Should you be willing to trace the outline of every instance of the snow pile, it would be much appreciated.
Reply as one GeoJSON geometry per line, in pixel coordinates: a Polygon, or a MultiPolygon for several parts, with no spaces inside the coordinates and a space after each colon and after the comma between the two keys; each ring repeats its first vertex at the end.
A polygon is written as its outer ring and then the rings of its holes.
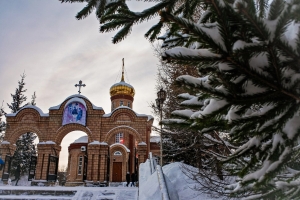
{"type": "MultiPolygon", "coordinates": [[[[165,175],[165,181],[168,187],[168,191],[169,195],[173,196],[176,191],[180,200],[197,200],[201,199],[206,200],[214,199],[207,195],[193,189],[194,188],[198,188],[200,187],[198,183],[188,177],[183,171],[182,163],[175,162],[177,163],[173,163],[163,166],[163,172],[165,175]]],[[[157,174],[156,172],[151,175],[150,170],[150,164],[148,159],[146,162],[140,165],[140,171],[139,182],[140,186],[139,193],[139,200],[147,200],[151,199],[160,200],[162,199],[162,194],[159,185],[157,174]]],[[[189,168],[192,166],[188,166],[189,168]]]]}
{"type": "Polygon", "coordinates": [[[148,158],[147,161],[144,163],[140,164],[139,169],[139,200],[147,200],[151,199],[156,200],[162,200],[162,194],[159,185],[157,174],[156,172],[151,175],[150,164],[150,162],[148,158]]]}

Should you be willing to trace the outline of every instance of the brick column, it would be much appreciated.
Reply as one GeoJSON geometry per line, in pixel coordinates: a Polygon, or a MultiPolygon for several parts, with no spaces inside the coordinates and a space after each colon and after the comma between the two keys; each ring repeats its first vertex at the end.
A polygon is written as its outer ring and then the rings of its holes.
{"type": "Polygon", "coordinates": [[[88,144],[87,155],[88,153],[88,163],[87,176],[87,180],[90,181],[98,181],[100,177],[99,170],[100,172],[100,142],[96,141],[95,141],[88,144]]]}
{"type": "Polygon", "coordinates": [[[107,180],[108,173],[107,168],[107,158],[109,155],[108,156],[109,148],[109,147],[107,143],[103,142],[101,142],[100,151],[100,182],[103,182],[107,180]]]}
{"type": "MultiPolygon", "coordinates": [[[[5,161],[6,154],[7,155],[11,155],[12,157],[16,149],[16,145],[11,145],[10,142],[6,141],[3,141],[0,146],[0,154],[3,161],[5,161]]],[[[3,168],[0,172],[0,178],[2,178],[3,170],[3,168]]]]}
{"type": "Polygon", "coordinates": [[[138,153],[138,166],[142,163],[144,163],[146,161],[147,157],[147,147],[146,143],[142,142],[138,144],[137,155],[138,153]]]}
{"type": "Polygon", "coordinates": [[[59,154],[61,150],[61,147],[57,145],[53,142],[41,142],[37,144],[38,152],[37,164],[36,169],[35,180],[47,180],[47,172],[48,168],[49,154],[55,156],[59,157],[59,154]]]}

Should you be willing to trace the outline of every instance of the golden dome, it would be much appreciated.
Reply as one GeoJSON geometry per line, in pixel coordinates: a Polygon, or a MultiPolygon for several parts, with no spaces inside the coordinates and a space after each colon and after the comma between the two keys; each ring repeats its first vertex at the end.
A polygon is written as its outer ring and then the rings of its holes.
{"type": "Polygon", "coordinates": [[[124,81],[124,57],[123,59],[122,58],[123,62],[122,75],[121,80],[120,82],[115,84],[111,86],[110,91],[110,95],[111,97],[117,95],[128,95],[132,97],[134,97],[135,93],[134,87],[124,81]]]}
{"type": "Polygon", "coordinates": [[[132,97],[134,97],[135,93],[134,87],[127,83],[123,82],[125,81],[120,81],[122,82],[117,83],[112,86],[111,85],[110,91],[110,95],[113,96],[121,94],[124,95],[128,95],[132,97]]]}

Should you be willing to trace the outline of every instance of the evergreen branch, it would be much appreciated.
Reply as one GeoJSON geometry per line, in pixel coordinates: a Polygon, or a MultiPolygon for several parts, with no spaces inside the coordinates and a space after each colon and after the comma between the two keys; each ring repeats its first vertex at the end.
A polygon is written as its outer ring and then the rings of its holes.
{"type": "Polygon", "coordinates": [[[211,36],[206,33],[199,28],[198,25],[193,22],[189,20],[184,19],[174,16],[171,14],[164,11],[160,12],[161,19],[166,19],[175,23],[179,25],[183,28],[187,30],[195,35],[199,38],[203,39],[206,43],[210,45],[212,50],[219,53],[219,51],[226,53],[223,49],[221,45],[212,39],[211,36]]]}
{"type": "Polygon", "coordinates": [[[251,71],[243,66],[242,66],[235,62],[232,58],[228,57],[227,60],[228,61],[233,63],[248,75],[253,78],[258,80],[259,81],[272,89],[273,89],[286,95],[294,99],[299,101],[300,99],[297,95],[294,94],[289,92],[290,91],[285,90],[282,88],[280,88],[274,84],[273,84],[270,82],[269,82],[263,78],[262,78],[256,73],[251,71]]]}
{"type": "Polygon", "coordinates": [[[164,23],[160,22],[159,23],[150,28],[146,34],[145,35],[146,38],[148,38],[151,33],[151,35],[149,39],[150,42],[152,42],[158,37],[156,36],[160,33],[162,26],[163,28],[163,24],[164,23]]]}
{"type": "Polygon", "coordinates": [[[264,18],[265,16],[265,11],[268,7],[268,0],[257,0],[258,2],[258,6],[259,16],[260,18],[264,18]]]}
{"type": "Polygon", "coordinates": [[[274,35],[274,39],[280,39],[283,34],[287,31],[287,27],[289,26],[293,19],[292,19],[290,15],[290,11],[291,7],[289,5],[284,11],[283,13],[279,13],[281,14],[278,20],[275,31],[274,35]]]}
{"type": "Polygon", "coordinates": [[[98,4],[96,8],[96,15],[98,20],[100,20],[103,15],[105,11],[106,1],[108,0],[98,0],[98,4]]]}
{"type": "Polygon", "coordinates": [[[125,24],[121,30],[114,36],[112,42],[113,40],[114,45],[115,44],[119,42],[124,39],[125,39],[126,36],[131,32],[131,28],[133,24],[129,23],[127,24],[125,24]]]}
{"type": "Polygon", "coordinates": [[[206,23],[210,18],[213,14],[211,11],[207,11],[203,14],[202,14],[200,23],[206,23]]]}
{"type": "Polygon", "coordinates": [[[140,23],[146,20],[148,20],[156,15],[157,15],[158,11],[164,8],[168,5],[169,5],[171,1],[169,0],[163,0],[163,1],[148,9],[144,10],[144,11],[139,13],[135,13],[129,10],[128,8],[124,7],[118,10],[119,14],[112,14],[105,16],[101,18],[101,22],[112,21],[107,23],[100,27],[100,32],[108,32],[117,29],[122,26],[124,26],[123,30],[119,31],[116,36],[114,36],[113,42],[116,43],[120,41],[126,37],[130,32],[131,28],[132,25],[136,23],[140,23]],[[122,34],[127,34],[125,35],[120,35],[122,34]]]}
{"type": "MultiPolygon", "coordinates": [[[[278,51],[284,56],[291,59],[294,63],[294,65],[289,65],[293,70],[298,71],[298,67],[300,64],[300,60],[299,58],[300,52],[297,54],[294,50],[292,46],[287,42],[280,39],[279,38],[276,42],[277,50],[278,51]]],[[[300,36],[300,31],[299,34],[300,36]]]]}
{"type": "Polygon", "coordinates": [[[118,12],[116,11],[121,8],[129,10],[127,9],[129,9],[124,0],[118,0],[120,1],[116,1],[108,3],[105,7],[105,11],[104,15],[100,18],[100,22],[101,24],[105,22],[106,21],[102,18],[105,18],[107,16],[109,16],[118,12]]]}
{"type": "Polygon", "coordinates": [[[275,20],[280,14],[283,10],[284,8],[284,4],[283,0],[273,0],[271,4],[270,3],[270,8],[268,18],[270,20],[275,20]]]}
{"type": "Polygon", "coordinates": [[[281,72],[279,68],[280,68],[279,66],[280,62],[277,54],[277,51],[275,50],[270,46],[268,46],[268,52],[269,52],[268,56],[269,66],[272,66],[274,68],[275,74],[275,79],[278,85],[278,87],[281,87],[281,82],[280,80],[282,79],[281,72]]]}
{"type": "Polygon", "coordinates": [[[254,30],[263,41],[265,41],[269,38],[270,34],[270,33],[267,29],[265,24],[262,21],[262,20],[255,16],[255,14],[248,12],[247,8],[241,3],[237,3],[237,7],[241,13],[242,13],[244,17],[246,17],[254,28],[254,30]]]}
{"type": "Polygon", "coordinates": [[[123,24],[130,24],[129,20],[127,19],[124,19],[120,20],[115,20],[109,23],[107,23],[100,27],[100,32],[109,32],[119,28],[123,26],[125,25],[123,24]]]}
{"type": "Polygon", "coordinates": [[[96,7],[97,1],[98,0],[90,0],[86,6],[87,7],[85,7],[79,12],[78,13],[76,16],[77,19],[80,20],[85,18],[92,13],[93,9],[96,7]]]}

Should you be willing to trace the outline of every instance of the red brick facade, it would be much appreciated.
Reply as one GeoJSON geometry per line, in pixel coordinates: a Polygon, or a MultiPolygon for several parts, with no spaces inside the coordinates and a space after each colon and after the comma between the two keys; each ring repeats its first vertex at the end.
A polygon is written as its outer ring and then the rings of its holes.
{"type": "MultiPolygon", "coordinates": [[[[61,105],[49,108],[49,114],[43,114],[39,108],[32,106],[25,107],[17,113],[7,115],[7,128],[4,141],[0,148],[3,159],[7,155],[12,155],[15,149],[14,145],[17,139],[23,134],[27,132],[33,132],[37,134],[40,142],[37,146],[38,150],[38,157],[35,180],[47,180],[48,161],[49,155],[59,156],[61,149],[61,141],[70,131],[82,131],[86,133],[88,137],[88,143],[84,144],[71,144],[69,151],[69,164],[68,168],[70,176],[68,182],[83,182],[83,172],[78,173],[78,168],[80,156],[86,156],[87,162],[86,181],[98,181],[102,182],[108,180],[113,182],[114,167],[113,169],[114,162],[122,163],[122,173],[121,178],[124,182],[126,171],[135,172],[135,158],[138,158],[138,164],[143,162],[147,159],[150,148],[150,135],[153,118],[147,115],[141,115],[137,114],[131,109],[133,99],[123,98],[121,100],[130,102],[130,107],[115,105],[113,110],[110,114],[105,114],[104,110],[95,106],[85,97],[81,95],[74,95],[69,97],[61,105]],[[86,105],[86,125],[73,123],[62,126],[63,115],[66,103],[73,98],[82,99],[86,105]],[[116,136],[119,132],[123,134],[123,144],[115,144],[116,136]],[[80,150],[81,146],[86,146],[86,152],[80,150]],[[120,152],[123,155],[113,155],[116,151],[120,152]]],[[[114,104],[118,103],[121,99],[113,98],[112,100],[114,104]]]]}

